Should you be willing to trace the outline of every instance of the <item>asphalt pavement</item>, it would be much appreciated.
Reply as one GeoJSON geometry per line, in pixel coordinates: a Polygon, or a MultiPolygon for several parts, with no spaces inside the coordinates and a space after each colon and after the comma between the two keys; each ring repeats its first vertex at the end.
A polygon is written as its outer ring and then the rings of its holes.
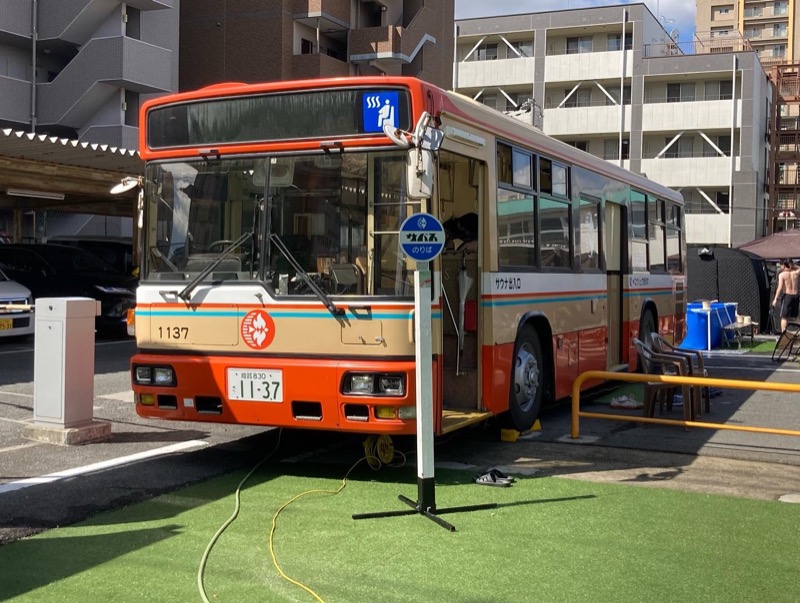
{"type": "MultiPolygon", "coordinates": [[[[127,366],[136,346],[131,339],[98,338],[95,349],[94,420],[111,423],[110,439],[72,447],[31,440],[34,409],[33,338],[16,341],[0,340],[0,543],[81,520],[108,509],[117,508],[238,469],[249,468],[277,446],[277,431],[262,427],[143,420],[135,414],[127,366]]],[[[581,420],[582,444],[571,440],[569,404],[542,413],[540,430],[523,436],[515,442],[500,442],[498,427],[492,423],[443,439],[435,448],[436,465],[460,467],[476,471],[499,466],[512,473],[548,475],[674,488],[800,503],[800,437],[660,426],[643,426],[625,420],[625,413],[637,414],[642,411],[621,411],[620,421],[581,420]]],[[[726,390],[712,400],[712,413],[705,421],[800,430],[800,406],[797,394],[726,390]]],[[[800,367],[796,362],[772,363],[770,357],[730,353],[717,353],[706,359],[710,375],[716,377],[800,383],[800,367]]],[[[340,457],[345,464],[359,451],[360,436],[284,431],[279,442],[282,457],[300,454],[329,463],[340,457]]],[[[601,413],[608,410],[598,397],[587,397],[581,408],[601,413]]],[[[674,418],[679,419],[682,411],[674,409],[674,418]]]]}

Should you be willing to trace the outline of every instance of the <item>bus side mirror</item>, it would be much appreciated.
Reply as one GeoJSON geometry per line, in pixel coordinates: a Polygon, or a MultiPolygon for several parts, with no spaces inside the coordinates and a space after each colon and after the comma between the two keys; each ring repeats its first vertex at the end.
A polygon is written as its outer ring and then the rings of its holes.
{"type": "Polygon", "coordinates": [[[407,196],[412,199],[428,199],[432,197],[434,164],[432,151],[416,147],[408,149],[407,160],[407,196]]]}

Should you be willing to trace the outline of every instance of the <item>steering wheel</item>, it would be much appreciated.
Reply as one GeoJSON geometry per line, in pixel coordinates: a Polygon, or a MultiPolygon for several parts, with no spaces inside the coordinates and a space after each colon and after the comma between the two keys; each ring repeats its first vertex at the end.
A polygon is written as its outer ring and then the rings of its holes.
{"type": "Polygon", "coordinates": [[[209,251],[213,251],[215,248],[219,248],[221,252],[221,250],[233,243],[233,240],[218,240],[211,243],[208,247],[209,251]]]}

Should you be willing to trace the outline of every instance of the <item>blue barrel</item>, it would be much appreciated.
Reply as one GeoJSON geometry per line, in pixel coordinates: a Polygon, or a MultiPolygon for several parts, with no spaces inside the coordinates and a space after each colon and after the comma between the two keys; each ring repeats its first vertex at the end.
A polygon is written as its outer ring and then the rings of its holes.
{"type": "Polygon", "coordinates": [[[736,313],[737,303],[712,302],[710,309],[704,310],[702,302],[692,302],[687,305],[686,323],[687,327],[687,335],[679,347],[685,349],[705,350],[719,348],[723,338],[723,327],[736,321],[736,313]],[[710,322],[710,334],[709,331],[709,320],[710,322]]]}

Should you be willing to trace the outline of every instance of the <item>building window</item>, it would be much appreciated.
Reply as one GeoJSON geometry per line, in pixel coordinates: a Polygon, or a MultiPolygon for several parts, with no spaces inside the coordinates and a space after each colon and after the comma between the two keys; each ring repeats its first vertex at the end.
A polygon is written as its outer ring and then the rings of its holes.
{"type": "Polygon", "coordinates": [[[476,100],[486,106],[496,109],[497,107],[497,95],[483,95],[476,100]]]}
{"type": "MultiPolygon", "coordinates": [[[[517,41],[511,43],[514,49],[518,51],[522,57],[533,57],[533,42],[529,40],[523,41],[517,41]]],[[[519,55],[517,55],[513,51],[509,53],[509,58],[518,58],[519,55]]]]}
{"type": "Polygon", "coordinates": [[[593,41],[591,36],[579,37],[567,38],[566,53],[571,54],[588,53],[593,51],[593,41]]]}
{"type": "MultiPolygon", "coordinates": [[[[607,51],[617,51],[621,50],[622,42],[622,34],[609,34],[607,37],[607,51]]],[[[632,50],[632,33],[630,34],[626,33],[625,40],[625,50],[632,50]]]]}
{"type": "MultiPolygon", "coordinates": [[[[616,88],[607,89],[608,92],[613,99],[613,101],[605,95],[605,105],[612,105],[619,104],[619,100],[620,92],[619,87],[614,87],[616,88]]],[[[623,91],[623,104],[629,105],[631,102],[631,86],[624,86],[623,91]]]]}
{"type": "Polygon", "coordinates": [[[588,141],[574,140],[576,141],[563,141],[567,144],[575,148],[588,153],[588,145],[589,147],[588,141]]]}
{"type": "Polygon", "coordinates": [[[786,55],[786,44],[779,44],[772,47],[771,54],[772,58],[784,58],[786,55]]]}
{"type": "MultiPolygon", "coordinates": [[[[619,160],[619,139],[606,139],[604,142],[604,151],[603,158],[606,160],[619,160]]],[[[622,144],[622,159],[627,161],[630,157],[629,152],[629,139],[623,137],[622,144]]]]}
{"type": "Polygon", "coordinates": [[[695,83],[671,83],[667,85],[667,102],[690,102],[695,100],[695,83]]]}
{"type": "Polygon", "coordinates": [[[472,55],[472,60],[477,61],[497,60],[497,52],[498,48],[496,43],[494,44],[483,44],[474,51],[472,55]]]}
{"type": "MultiPolygon", "coordinates": [[[[665,151],[664,156],[666,158],[689,158],[693,156],[694,142],[694,138],[690,136],[683,136],[676,141],[665,151]]],[[[665,139],[667,145],[672,139],[670,138],[665,139]]]]}
{"type": "Polygon", "coordinates": [[[710,81],[705,83],[705,100],[731,100],[733,89],[731,80],[723,80],[721,81],[710,81]]]}
{"type": "Polygon", "coordinates": [[[565,107],[573,108],[578,107],[587,107],[591,105],[591,89],[587,88],[579,88],[573,91],[571,90],[564,90],[565,97],[569,96],[564,103],[565,107]]]}
{"type": "Polygon", "coordinates": [[[788,34],[788,24],[785,23],[773,24],[773,37],[786,37],[788,34]]]}
{"type": "Polygon", "coordinates": [[[301,39],[301,54],[314,54],[314,44],[312,41],[305,39],[301,39]]]}

